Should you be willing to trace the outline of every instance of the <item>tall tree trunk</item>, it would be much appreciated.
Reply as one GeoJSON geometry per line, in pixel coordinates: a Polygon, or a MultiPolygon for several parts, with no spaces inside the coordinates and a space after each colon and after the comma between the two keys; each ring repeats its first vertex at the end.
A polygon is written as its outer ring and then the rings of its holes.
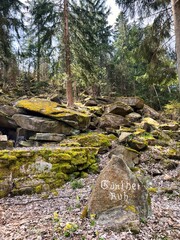
{"type": "Polygon", "coordinates": [[[180,0],[171,0],[172,6],[173,15],[174,19],[175,39],[176,37],[176,46],[177,62],[177,67],[179,83],[179,93],[180,91],[180,0]]]}
{"type": "Polygon", "coordinates": [[[40,80],[40,53],[41,49],[40,42],[40,32],[39,23],[38,26],[38,39],[37,54],[37,82],[41,81],[40,80]]]}
{"type": "Polygon", "coordinates": [[[74,103],[73,92],[72,82],[71,77],[71,68],[70,51],[69,33],[68,18],[68,0],[64,0],[64,36],[65,54],[66,72],[67,76],[66,89],[67,105],[68,107],[72,107],[74,103]]]}

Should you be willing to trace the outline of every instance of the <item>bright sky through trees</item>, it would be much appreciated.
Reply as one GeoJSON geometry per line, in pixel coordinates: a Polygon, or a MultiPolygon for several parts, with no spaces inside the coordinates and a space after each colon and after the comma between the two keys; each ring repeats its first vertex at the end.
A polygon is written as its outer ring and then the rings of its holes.
{"type": "Polygon", "coordinates": [[[114,0],[107,0],[107,6],[109,6],[111,10],[110,16],[109,16],[108,20],[110,25],[113,25],[114,24],[117,17],[120,11],[117,5],[116,5],[114,0]]]}

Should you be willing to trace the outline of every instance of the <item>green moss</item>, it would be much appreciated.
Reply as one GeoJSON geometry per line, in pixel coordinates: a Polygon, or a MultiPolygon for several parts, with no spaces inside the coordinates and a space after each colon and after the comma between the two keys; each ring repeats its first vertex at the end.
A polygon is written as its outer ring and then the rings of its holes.
{"type": "Polygon", "coordinates": [[[141,170],[140,168],[136,167],[132,167],[130,168],[132,172],[137,172],[141,170]]]}
{"type": "Polygon", "coordinates": [[[72,165],[68,163],[62,163],[60,164],[53,164],[52,169],[52,171],[59,172],[67,173],[71,173],[77,170],[77,167],[72,165]]]}
{"type": "Polygon", "coordinates": [[[147,201],[149,208],[151,205],[151,198],[149,193],[148,192],[147,201]]]}
{"type": "Polygon", "coordinates": [[[64,140],[60,143],[61,148],[62,147],[81,147],[81,144],[71,139],[66,139],[64,140]]]}
{"type": "Polygon", "coordinates": [[[0,190],[0,198],[6,197],[8,194],[7,190],[0,190]]]}
{"type": "Polygon", "coordinates": [[[93,173],[99,173],[99,165],[96,163],[93,164],[89,166],[89,171],[93,173]]]}
{"type": "Polygon", "coordinates": [[[136,214],[138,213],[138,212],[135,206],[133,205],[129,205],[125,207],[126,212],[127,211],[130,211],[136,214]]]}
{"type": "Polygon", "coordinates": [[[70,120],[77,121],[79,126],[84,127],[86,127],[90,119],[90,115],[87,114],[89,113],[79,112],[78,112],[74,110],[62,107],[58,103],[50,101],[46,99],[34,98],[30,98],[32,99],[27,99],[18,101],[16,105],[17,107],[26,109],[32,111],[40,113],[47,116],[52,117],[59,120],[70,120]]]}
{"type": "Polygon", "coordinates": [[[14,188],[11,192],[12,196],[22,195],[27,194],[33,194],[35,192],[33,188],[34,187],[29,187],[31,186],[27,187],[26,187],[18,189],[16,188],[17,189],[14,188]]]}
{"type": "Polygon", "coordinates": [[[52,163],[56,163],[64,161],[71,161],[72,157],[71,154],[63,152],[59,152],[55,151],[57,152],[53,152],[49,154],[49,161],[52,163]]]}
{"type": "Polygon", "coordinates": [[[128,142],[128,143],[130,146],[131,147],[135,149],[136,150],[140,151],[141,150],[145,150],[147,148],[148,144],[146,140],[143,140],[133,139],[128,142]]]}
{"type": "Polygon", "coordinates": [[[157,193],[158,189],[156,188],[150,187],[149,189],[148,187],[148,192],[151,193],[157,193]]]}
{"type": "Polygon", "coordinates": [[[6,178],[4,177],[10,176],[10,172],[11,173],[8,168],[0,168],[0,180],[6,178]]]}
{"type": "Polygon", "coordinates": [[[86,218],[88,215],[88,206],[85,206],[82,211],[81,214],[80,218],[81,216],[81,220],[82,219],[86,218]]]}
{"type": "Polygon", "coordinates": [[[67,174],[60,172],[58,172],[55,176],[56,179],[62,179],[66,181],[70,180],[69,179],[69,176],[67,174]]]}
{"type": "Polygon", "coordinates": [[[99,148],[99,151],[104,151],[108,150],[108,148],[112,145],[112,141],[116,140],[117,139],[113,134],[107,135],[101,133],[93,132],[89,132],[91,133],[81,134],[77,136],[73,136],[63,141],[60,145],[63,146],[67,146],[67,147],[75,145],[77,146],[86,147],[94,147],[99,148]]]}
{"type": "Polygon", "coordinates": [[[18,158],[17,157],[9,154],[7,153],[6,153],[0,157],[0,160],[3,160],[14,161],[18,158]]]}
{"type": "MultiPolygon", "coordinates": [[[[47,187],[46,189],[51,189],[62,186],[65,182],[80,175],[82,171],[85,177],[85,171],[89,172],[89,166],[94,172],[98,167],[97,160],[98,148],[94,147],[72,147],[74,148],[64,147],[66,148],[50,149],[38,149],[32,152],[25,149],[21,150],[14,149],[11,151],[0,151],[0,164],[4,164],[1,166],[0,179],[5,179],[10,176],[11,172],[13,179],[16,179],[15,184],[13,191],[13,195],[30,194],[34,192],[39,193],[43,190],[44,183],[47,187]],[[27,180],[27,187],[21,187],[22,178],[25,183],[27,180]],[[38,171],[36,166],[41,166],[42,163],[42,171],[38,171]],[[28,180],[29,178],[33,179],[32,180],[31,184],[28,180]],[[13,160],[6,160],[7,158],[13,160]],[[47,169],[45,168],[47,163],[47,169]]],[[[8,189],[8,185],[4,187],[8,189]]]]}
{"type": "Polygon", "coordinates": [[[80,177],[85,178],[86,178],[90,175],[86,172],[82,171],[80,175],[80,177]]]}
{"type": "Polygon", "coordinates": [[[135,153],[139,155],[139,151],[136,150],[129,147],[126,147],[127,150],[135,153]]]}
{"type": "Polygon", "coordinates": [[[42,189],[42,185],[39,185],[35,187],[35,193],[39,193],[38,194],[42,192],[43,188],[42,189]]]}
{"type": "Polygon", "coordinates": [[[58,188],[62,186],[65,182],[63,179],[59,179],[50,184],[51,188],[58,188]]]}

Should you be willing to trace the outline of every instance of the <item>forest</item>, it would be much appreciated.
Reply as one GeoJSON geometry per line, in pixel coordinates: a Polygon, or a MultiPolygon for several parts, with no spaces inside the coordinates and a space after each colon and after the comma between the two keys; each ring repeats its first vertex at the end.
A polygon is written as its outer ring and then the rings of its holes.
{"type": "Polygon", "coordinates": [[[0,42],[1,46],[0,59],[0,81],[1,91],[14,94],[18,96],[53,92],[57,92],[61,98],[66,92],[66,85],[77,101],[83,94],[93,96],[108,95],[137,96],[141,97],[154,108],[161,109],[168,101],[177,100],[179,96],[178,72],[179,62],[179,27],[177,18],[177,28],[173,21],[173,6],[170,0],[162,1],[115,1],[120,12],[113,27],[108,24],[108,17],[111,10],[107,6],[106,1],[64,1],[56,0],[52,1],[46,0],[22,1],[16,0],[12,1],[1,0],[0,19],[0,42]]]}
{"type": "Polygon", "coordinates": [[[180,83],[180,0],[27,0],[0,0],[0,240],[171,240],[180,240],[180,83]],[[113,4],[116,5],[117,17],[112,25],[109,19],[115,15],[113,4]]]}

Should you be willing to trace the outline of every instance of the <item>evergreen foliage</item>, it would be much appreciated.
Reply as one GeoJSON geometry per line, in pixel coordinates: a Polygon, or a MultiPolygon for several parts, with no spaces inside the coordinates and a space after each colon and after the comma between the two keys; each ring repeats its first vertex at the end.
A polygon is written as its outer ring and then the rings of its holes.
{"type": "Polygon", "coordinates": [[[92,95],[98,95],[100,90],[99,89],[105,81],[106,77],[106,67],[108,58],[108,54],[111,48],[109,43],[110,31],[111,26],[108,26],[107,18],[109,14],[109,10],[106,6],[104,0],[80,0],[78,4],[75,0],[72,3],[71,28],[71,34],[73,62],[73,67],[75,78],[78,78],[77,83],[80,87],[85,86],[92,89],[92,95]]]}

